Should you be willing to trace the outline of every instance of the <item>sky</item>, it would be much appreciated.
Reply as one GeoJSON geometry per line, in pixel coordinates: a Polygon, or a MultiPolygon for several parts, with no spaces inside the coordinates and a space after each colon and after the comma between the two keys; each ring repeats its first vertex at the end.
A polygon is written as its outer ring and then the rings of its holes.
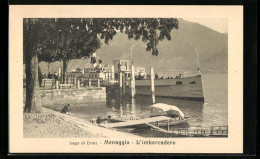
{"type": "Polygon", "coordinates": [[[227,33],[228,31],[228,20],[223,18],[224,19],[211,18],[213,19],[205,18],[182,18],[185,20],[198,23],[212,29],[221,33],[227,33]]]}

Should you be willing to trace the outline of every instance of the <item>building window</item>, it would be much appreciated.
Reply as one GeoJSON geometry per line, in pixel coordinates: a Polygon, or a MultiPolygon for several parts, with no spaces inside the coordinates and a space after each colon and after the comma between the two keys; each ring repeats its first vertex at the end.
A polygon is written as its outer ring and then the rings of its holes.
{"type": "Polygon", "coordinates": [[[196,84],[196,81],[192,81],[190,82],[188,83],[190,84],[196,84]]]}
{"type": "Polygon", "coordinates": [[[177,80],[176,85],[182,85],[182,81],[178,81],[177,80]]]}

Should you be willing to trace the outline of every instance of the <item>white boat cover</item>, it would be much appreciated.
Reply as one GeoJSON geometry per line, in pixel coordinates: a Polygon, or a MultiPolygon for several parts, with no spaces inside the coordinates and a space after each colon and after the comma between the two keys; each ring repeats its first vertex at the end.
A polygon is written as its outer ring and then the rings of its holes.
{"type": "Polygon", "coordinates": [[[163,103],[157,103],[150,106],[152,108],[157,108],[162,110],[166,112],[171,110],[174,111],[178,112],[181,117],[183,118],[186,116],[184,114],[177,106],[165,104],[163,103]]]}

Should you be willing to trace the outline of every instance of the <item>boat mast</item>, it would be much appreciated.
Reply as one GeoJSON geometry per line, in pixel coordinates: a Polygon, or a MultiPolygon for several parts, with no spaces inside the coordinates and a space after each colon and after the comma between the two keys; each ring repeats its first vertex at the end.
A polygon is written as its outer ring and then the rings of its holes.
{"type": "Polygon", "coordinates": [[[198,49],[197,48],[195,49],[197,57],[198,70],[198,75],[202,75],[201,74],[199,63],[198,53],[198,49]]]}
{"type": "Polygon", "coordinates": [[[133,61],[132,52],[133,48],[135,45],[134,44],[130,46],[131,51],[130,54],[130,59],[131,57],[130,61],[131,59],[131,63],[133,66],[133,61]]]}

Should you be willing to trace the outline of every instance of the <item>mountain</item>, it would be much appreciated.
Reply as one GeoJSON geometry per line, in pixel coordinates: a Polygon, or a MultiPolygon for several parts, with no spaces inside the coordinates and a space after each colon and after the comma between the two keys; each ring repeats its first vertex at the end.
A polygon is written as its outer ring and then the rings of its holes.
{"type": "Polygon", "coordinates": [[[228,59],[227,54],[223,54],[222,52],[215,54],[210,57],[209,57],[205,59],[203,59],[202,64],[202,68],[204,68],[206,70],[213,70],[220,71],[227,70],[227,67],[221,67],[219,66],[223,66],[227,65],[228,61],[228,59]]]}
{"type": "MultiPolygon", "coordinates": [[[[185,70],[197,70],[197,61],[195,49],[197,48],[199,53],[199,63],[202,71],[205,70],[211,70],[215,71],[223,70],[227,70],[228,64],[227,65],[228,59],[228,38],[227,33],[225,34],[220,33],[200,24],[179,19],[179,29],[172,30],[171,35],[172,39],[171,41],[165,40],[159,42],[159,56],[152,56],[151,52],[144,51],[147,45],[140,40],[137,41],[133,40],[128,40],[127,35],[122,33],[118,33],[107,45],[103,44],[100,49],[96,52],[98,57],[102,59],[103,63],[112,64],[112,60],[119,59],[131,59],[131,53],[130,46],[134,45],[132,51],[132,57],[134,61],[134,65],[139,66],[149,67],[153,66],[156,71],[165,71],[174,69],[185,70]]],[[[79,59],[77,60],[73,60],[69,63],[68,70],[74,69],[78,67],[83,67],[90,60],[83,60],[79,59]]],[[[57,63],[56,64],[52,64],[55,71],[61,65],[57,63]]],[[[46,70],[47,64],[41,63],[41,68],[46,70]]]]}

